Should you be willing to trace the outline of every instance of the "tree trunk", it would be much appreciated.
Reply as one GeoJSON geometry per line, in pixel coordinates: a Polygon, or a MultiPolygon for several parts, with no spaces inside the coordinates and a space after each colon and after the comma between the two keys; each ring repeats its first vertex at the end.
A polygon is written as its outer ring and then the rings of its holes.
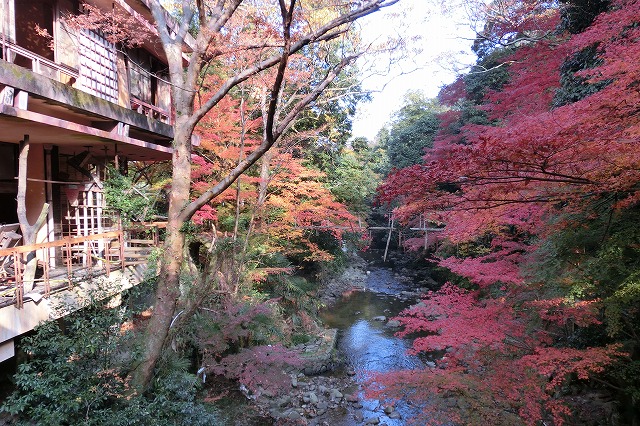
{"type": "Polygon", "coordinates": [[[150,382],[154,374],[155,365],[160,357],[171,327],[180,293],[180,275],[183,263],[183,252],[185,237],[181,229],[185,222],[182,213],[184,206],[189,203],[189,195],[191,172],[191,131],[183,124],[186,120],[182,115],[176,118],[172,175],[166,238],[163,249],[153,312],[146,329],[142,360],[133,373],[132,382],[137,391],[142,391],[150,382]]]}
{"type": "MultiPolygon", "coordinates": [[[[245,100],[244,93],[240,100],[240,117],[241,123],[240,146],[239,154],[238,163],[242,162],[244,155],[246,132],[246,117],[244,111],[245,100]]],[[[242,204],[241,195],[241,179],[242,178],[238,177],[236,183],[236,195],[235,216],[234,223],[233,240],[236,241],[238,236],[240,216],[242,204]]]]}
{"type": "MultiPolygon", "coordinates": [[[[26,207],[27,176],[28,168],[28,155],[30,147],[29,135],[24,135],[24,140],[20,141],[19,150],[18,186],[17,201],[17,213],[21,229],[23,241],[23,245],[32,245],[37,243],[37,234],[39,230],[45,223],[47,216],[49,204],[44,203],[41,211],[37,219],[32,226],[29,222],[26,207]]],[[[22,279],[25,293],[32,291],[35,285],[35,276],[37,268],[37,262],[36,251],[26,253],[26,257],[25,262],[22,279]]]]}
{"type": "Polygon", "coordinates": [[[326,74],[323,80],[290,109],[279,126],[275,124],[277,100],[281,93],[290,55],[315,42],[326,41],[340,34],[339,27],[378,10],[387,1],[390,5],[400,0],[370,0],[361,7],[340,16],[294,43],[291,34],[296,0],[279,1],[282,23],[282,48],[278,53],[257,63],[227,80],[212,97],[195,109],[194,104],[196,93],[200,87],[201,71],[215,34],[221,32],[221,28],[243,1],[233,0],[223,9],[217,11],[214,18],[208,19],[204,13],[200,15],[200,32],[196,38],[195,47],[186,69],[183,69],[182,38],[189,28],[193,10],[187,7],[185,19],[175,34],[170,34],[162,7],[158,1],[149,2],[163,46],[168,58],[173,100],[176,113],[173,156],[172,161],[173,170],[169,206],[169,215],[166,238],[153,314],[147,327],[141,363],[132,372],[132,385],[140,392],[151,382],[157,361],[167,340],[180,294],[180,275],[183,262],[183,248],[185,240],[180,228],[200,208],[224,191],[243,173],[264,155],[293,122],[300,112],[318,98],[344,67],[356,59],[357,55],[346,57],[326,74]],[[275,68],[275,73],[264,128],[265,139],[261,145],[243,159],[223,178],[190,203],[189,198],[191,167],[191,136],[196,125],[235,86],[269,68],[275,68]]]}
{"type": "MultiPolygon", "coordinates": [[[[270,171],[271,163],[274,154],[272,150],[265,152],[261,158],[260,173],[260,177],[257,200],[250,219],[246,237],[245,238],[243,252],[247,250],[250,236],[256,226],[257,226],[260,230],[260,223],[256,225],[256,221],[260,222],[262,218],[263,209],[268,193],[268,186],[271,179],[271,175],[270,171]]],[[[267,92],[264,87],[261,94],[261,111],[264,123],[266,122],[268,115],[267,96],[267,92]]],[[[267,140],[268,136],[266,133],[266,129],[263,129],[263,140],[267,140]]]]}

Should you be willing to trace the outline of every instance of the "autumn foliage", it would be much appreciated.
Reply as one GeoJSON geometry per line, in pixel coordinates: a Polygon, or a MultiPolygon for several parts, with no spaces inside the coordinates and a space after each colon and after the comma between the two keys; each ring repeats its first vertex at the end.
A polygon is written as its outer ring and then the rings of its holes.
{"type": "MultiPolygon", "coordinates": [[[[497,46],[479,62],[498,59],[507,72],[498,85],[487,76],[483,95],[466,91],[484,77],[470,73],[443,90],[441,100],[451,107],[442,115],[439,134],[420,164],[394,172],[380,188],[380,200],[401,203],[393,214],[407,223],[420,216],[446,224],[443,233],[445,240],[433,255],[438,264],[455,275],[457,285],[449,283],[401,315],[405,336],[420,333],[414,340],[413,351],[429,354],[436,360],[436,367],[416,374],[378,376],[379,393],[426,400],[427,418],[438,425],[438,416],[465,424],[562,424],[581,415],[574,405],[576,393],[605,392],[624,402],[637,404],[638,375],[629,374],[636,362],[640,312],[633,305],[638,302],[637,225],[633,220],[638,208],[640,183],[639,119],[640,4],[636,1],[614,1],[579,33],[564,32],[558,18],[564,11],[547,4],[545,17],[557,27],[537,40],[523,39],[517,45],[497,46]],[[459,400],[456,404],[441,404],[432,395],[459,400]],[[400,382],[412,384],[401,390],[400,382]]],[[[639,414],[633,410],[624,414],[631,417],[639,414]]]]}
{"type": "MultiPolygon", "coordinates": [[[[284,346],[291,343],[293,334],[313,333],[316,326],[313,316],[318,307],[312,296],[315,285],[304,278],[310,265],[326,264],[334,260],[346,234],[361,232],[357,217],[350,213],[345,205],[337,201],[325,184],[325,174],[311,167],[291,148],[297,142],[285,136],[282,141],[219,196],[199,209],[192,219],[197,261],[212,285],[206,293],[198,296],[203,307],[190,328],[192,342],[198,347],[204,372],[238,381],[252,398],[264,394],[273,395],[286,390],[291,380],[287,372],[300,366],[299,356],[284,346]]],[[[253,86],[241,87],[230,96],[223,98],[201,122],[197,130],[201,140],[192,157],[191,184],[191,197],[195,199],[222,179],[263,141],[263,120],[259,81],[252,81],[253,86]]],[[[213,74],[206,77],[205,84],[216,85],[220,77],[213,74]]],[[[206,92],[200,102],[208,101],[206,92]]]]}
{"type": "MultiPolygon", "coordinates": [[[[361,233],[357,217],[350,213],[345,205],[336,201],[330,190],[324,185],[325,174],[305,164],[305,159],[295,156],[286,145],[282,148],[276,147],[264,161],[268,161],[269,176],[261,176],[258,170],[254,169],[240,178],[239,186],[230,188],[213,202],[206,205],[197,212],[193,219],[196,224],[213,223],[218,230],[229,231],[229,218],[234,215],[234,207],[239,198],[245,231],[259,234],[268,239],[270,250],[279,252],[299,261],[331,261],[334,255],[313,241],[313,234],[326,233],[340,243],[344,233],[361,233]],[[261,185],[266,188],[264,199],[259,201],[261,185]],[[249,217],[253,222],[249,226],[249,217]]],[[[197,130],[203,141],[193,157],[192,182],[193,197],[197,196],[220,179],[239,161],[247,156],[261,142],[262,118],[255,118],[259,106],[251,96],[246,103],[238,98],[228,97],[223,99],[211,113],[204,118],[197,130]]]]}

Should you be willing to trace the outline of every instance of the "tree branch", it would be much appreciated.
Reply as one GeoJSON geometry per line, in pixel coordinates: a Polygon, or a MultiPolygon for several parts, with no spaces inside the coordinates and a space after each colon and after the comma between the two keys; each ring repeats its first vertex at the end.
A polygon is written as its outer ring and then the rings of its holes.
{"type": "Polygon", "coordinates": [[[290,111],[276,128],[272,130],[271,136],[266,135],[261,145],[236,166],[228,175],[215,185],[206,191],[199,197],[184,208],[181,214],[181,219],[187,221],[200,208],[228,188],[235,180],[239,176],[259,159],[264,153],[268,151],[271,147],[291,125],[300,112],[320,96],[326,88],[338,75],[345,67],[356,59],[358,55],[355,55],[344,59],[327,74],[321,83],[317,86],[290,111]]]}
{"type": "MultiPolygon", "coordinates": [[[[309,44],[324,41],[331,35],[331,38],[339,34],[335,30],[342,25],[352,22],[360,17],[368,15],[383,8],[390,6],[398,2],[400,0],[371,0],[353,11],[337,18],[324,25],[312,32],[303,36],[296,42],[292,43],[286,55],[290,55],[296,53],[309,44]]],[[[228,79],[211,98],[192,114],[191,118],[191,122],[193,126],[198,122],[235,86],[260,72],[272,67],[280,62],[284,53],[270,57],[234,76],[228,79]]]]}

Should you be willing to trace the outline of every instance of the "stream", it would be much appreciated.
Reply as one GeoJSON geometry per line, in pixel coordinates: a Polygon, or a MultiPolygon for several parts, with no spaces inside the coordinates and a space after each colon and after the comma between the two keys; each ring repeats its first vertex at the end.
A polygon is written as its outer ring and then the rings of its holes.
{"type": "Polygon", "coordinates": [[[372,264],[355,266],[360,278],[356,279],[352,276],[346,279],[346,286],[365,287],[358,290],[348,291],[339,297],[344,289],[335,291],[334,302],[320,314],[326,328],[337,329],[337,347],[339,367],[332,371],[316,376],[299,376],[289,393],[287,406],[280,405],[282,411],[288,407],[289,413],[313,414],[282,418],[274,423],[260,411],[237,390],[230,392],[229,397],[222,398],[216,405],[225,426],[254,426],[303,424],[310,426],[349,426],[372,425],[402,426],[407,424],[416,408],[400,401],[395,404],[392,410],[380,401],[366,398],[365,392],[367,375],[372,372],[388,372],[401,369],[422,369],[428,360],[407,353],[412,341],[394,336],[398,329],[387,324],[388,320],[398,315],[400,311],[417,302],[416,284],[411,279],[394,273],[391,269],[372,264]],[[303,393],[307,395],[311,393],[320,397],[320,402],[301,401],[303,393]],[[328,391],[336,392],[340,396],[327,398],[328,391]],[[369,268],[365,276],[363,267],[369,268]]]}
{"type": "Polygon", "coordinates": [[[272,423],[263,418],[250,416],[251,404],[246,400],[236,397],[229,400],[230,404],[220,408],[228,416],[224,424],[228,426],[300,425],[317,426],[349,426],[372,425],[403,426],[408,424],[416,408],[400,401],[395,403],[392,409],[385,406],[383,401],[366,398],[365,392],[368,373],[385,372],[403,369],[422,369],[428,360],[406,353],[411,345],[411,340],[399,338],[394,335],[398,329],[386,323],[408,306],[417,303],[416,285],[410,279],[396,274],[389,268],[369,264],[366,276],[360,269],[360,279],[351,283],[357,287],[361,286],[365,288],[347,292],[333,301],[320,315],[327,329],[337,329],[337,351],[338,367],[331,371],[315,376],[299,375],[290,392],[283,397],[286,403],[278,404],[282,399],[274,401],[279,420],[272,423]],[[334,400],[331,392],[337,392],[341,395],[334,400]]]}
{"type": "Polygon", "coordinates": [[[339,357],[345,361],[344,370],[338,370],[333,374],[353,374],[359,390],[358,394],[362,408],[327,413],[329,418],[322,420],[331,425],[351,426],[366,423],[377,417],[380,423],[390,426],[405,425],[405,419],[411,416],[411,407],[400,402],[395,405],[393,413],[386,414],[380,402],[376,400],[365,399],[362,389],[368,372],[386,372],[399,369],[415,369],[424,367],[423,361],[419,357],[406,354],[411,342],[394,336],[397,328],[389,327],[386,323],[389,318],[393,318],[403,309],[416,302],[416,298],[409,295],[411,286],[395,277],[392,271],[386,268],[372,268],[367,278],[365,290],[351,293],[337,301],[335,305],[323,312],[321,316],[328,328],[338,328],[337,348],[339,352],[339,357]]]}

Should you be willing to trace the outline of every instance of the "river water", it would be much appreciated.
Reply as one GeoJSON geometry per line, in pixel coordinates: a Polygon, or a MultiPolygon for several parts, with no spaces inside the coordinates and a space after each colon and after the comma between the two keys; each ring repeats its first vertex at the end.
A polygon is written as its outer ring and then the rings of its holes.
{"type": "Polygon", "coordinates": [[[413,289],[405,281],[397,278],[389,268],[373,268],[368,275],[365,290],[351,293],[340,300],[333,306],[321,314],[327,327],[339,329],[337,345],[340,357],[345,361],[344,370],[338,370],[334,374],[356,373],[354,378],[358,386],[357,391],[363,407],[357,412],[352,411],[332,413],[328,423],[337,426],[352,426],[365,423],[373,417],[378,417],[381,424],[392,426],[406,425],[405,420],[412,416],[412,408],[400,401],[394,406],[401,419],[391,418],[383,411],[383,402],[365,398],[364,389],[367,377],[373,372],[386,372],[402,369],[418,369],[424,367],[423,360],[416,356],[406,353],[410,346],[410,340],[398,338],[394,335],[397,329],[387,326],[383,316],[387,319],[394,317],[403,309],[416,302],[415,298],[400,296],[413,289]]]}
{"type": "MultiPolygon", "coordinates": [[[[366,397],[367,379],[371,373],[423,368],[425,360],[407,353],[411,344],[410,340],[396,337],[395,332],[399,329],[387,326],[387,322],[405,308],[417,302],[415,295],[415,285],[402,277],[396,276],[390,268],[370,266],[364,289],[347,293],[320,314],[326,328],[338,329],[337,351],[341,366],[323,376],[343,384],[339,389],[343,393],[358,396],[358,403],[343,403],[337,408],[328,410],[323,414],[311,419],[307,419],[301,423],[311,426],[356,426],[374,424],[393,426],[403,426],[410,423],[414,408],[402,401],[394,403],[394,413],[385,414],[385,402],[366,397]],[[367,423],[377,418],[379,423],[367,423]]],[[[219,406],[229,417],[229,421],[223,424],[231,426],[263,426],[269,424],[301,424],[294,422],[270,423],[263,418],[250,416],[251,404],[238,396],[229,400],[229,405],[219,406]]]]}

